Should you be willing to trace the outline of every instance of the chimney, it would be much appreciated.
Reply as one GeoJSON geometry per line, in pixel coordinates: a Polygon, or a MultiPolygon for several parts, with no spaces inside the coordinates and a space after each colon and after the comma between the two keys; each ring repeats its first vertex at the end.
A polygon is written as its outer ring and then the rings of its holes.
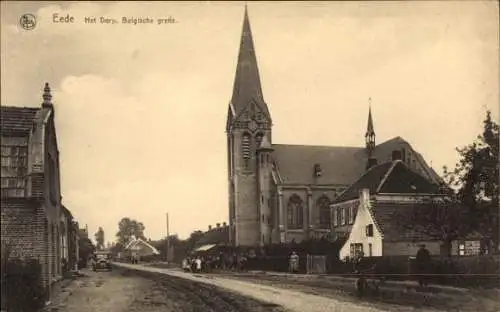
{"type": "Polygon", "coordinates": [[[219,228],[220,228],[220,223],[216,223],[216,227],[219,228]]]}
{"type": "Polygon", "coordinates": [[[370,194],[370,190],[366,188],[365,188],[361,190],[360,189],[359,194],[360,202],[363,203],[365,203],[369,201],[370,194]]]}
{"type": "Polygon", "coordinates": [[[366,170],[368,170],[377,165],[377,159],[373,157],[369,157],[368,160],[366,170]]]}
{"type": "Polygon", "coordinates": [[[392,153],[392,161],[401,160],[402,160],[402,155],[401,151],[397,150],[394,150],[392,153]]]}
{"type": "Polygon", "coordinates": [[[212,225],[209,225],[208,228],[209,231],[212,230],[212,225]]]}

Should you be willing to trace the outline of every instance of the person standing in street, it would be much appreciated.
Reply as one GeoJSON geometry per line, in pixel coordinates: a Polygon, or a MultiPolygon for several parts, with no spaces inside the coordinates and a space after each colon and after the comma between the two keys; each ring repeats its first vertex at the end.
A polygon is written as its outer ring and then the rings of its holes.
{"type": "Polygon", "coordinates": [[[293,251],[290,257],[290,269],[291,273],[296,273],[298,272],[299,262],[299,257],[295,251],[293,251]]]}
{"type": "Polygon", "coordinates": [[[418,277],[419,284],[421,288],[423,288],[427,287],[428,283],[428,277],[427,275],[429,270],[431,259],[430,253],[426,248],[425,244],[421,244],[419,250],[417,251],[416,258],[416,265],[418,277]]]}

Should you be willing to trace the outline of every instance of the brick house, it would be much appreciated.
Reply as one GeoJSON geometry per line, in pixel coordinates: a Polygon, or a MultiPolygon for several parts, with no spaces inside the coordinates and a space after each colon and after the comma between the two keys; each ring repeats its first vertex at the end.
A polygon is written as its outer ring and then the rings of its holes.
{"type": "Polygon", "coordinates": [[[78,224],[69,210],[63,205],[62,208],[63,213],[60,216],[60,224],[61,250],[62,260],[65,265],[65,269],[66,271],[74,269],[74,270],[78,270],[78,257],[79,239],[78,230],[79,232],[78,224]]]}
{"type": "Polygon", "coordinates": [[[74,237],[68,235],[72,220],[71,213],[62,206],[59,165],[59,152],[57,142],[54,107],[51,101],[52,97],[48,83],[45,84],[42,107],[13,107],[1,106],[1,211],[2,245],[11,245],[11,252],[10,257],[21,258],[33,258],[38,259],[41,265],[43,286],[50,292],[52,283],[61,278],[62,274],[62,261],[63,257],[69,258],[69,248],[74,248],[73,244],[74,237]]]}
{"type": "Polygon", "coordinates": [[[332,231],[337,238],[346,240],[339,254],[340,258],[352,257],[358,251],[362,251],[364,255],[369,257],[388,256],[414,256],[420,244],[424,243],[431,253],[437,255],[441,253],[441,242],[436,235],[426,235],[429,233],[417,232],[404,226],[399,218],[403,214],[409,216],[408,221],[416,210],[429,204],[431,200],[445,199],[446,195],[441,192],[439,185],[432,183],[422,176],[409,169],[405,163],[400,159],[401,155],[399,152],[394,152],[392,161],[371,167],[367,172],[338,197],[336,201],[331,204],[332,214],[332,231]]]}

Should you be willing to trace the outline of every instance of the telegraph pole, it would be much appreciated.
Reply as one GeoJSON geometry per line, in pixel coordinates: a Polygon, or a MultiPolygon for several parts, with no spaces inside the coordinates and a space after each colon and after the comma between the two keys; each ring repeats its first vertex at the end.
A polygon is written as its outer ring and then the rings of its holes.
{"type": "Polygon", "coordinates": [[[166,216],[166,226],[167,236],[166,238],[167,244],[166,243],[167,248],[166,257],[167,263],[169,260],[170,247],[169,232],[169,215],[167,211],[166,216]]]}

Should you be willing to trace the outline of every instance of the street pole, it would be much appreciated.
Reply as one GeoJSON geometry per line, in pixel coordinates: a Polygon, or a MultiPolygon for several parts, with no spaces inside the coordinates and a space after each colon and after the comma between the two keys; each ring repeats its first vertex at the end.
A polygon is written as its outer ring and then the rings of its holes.
{"type": "Polygon", "coordinates": [[[167,211],[166,216],[166,224],[167,236],[166,238],[167,242],[166,247],[167,245],[166,259],[168,263],[169,259],[170,246],[169,235],[169,215],[167,211]]]}

